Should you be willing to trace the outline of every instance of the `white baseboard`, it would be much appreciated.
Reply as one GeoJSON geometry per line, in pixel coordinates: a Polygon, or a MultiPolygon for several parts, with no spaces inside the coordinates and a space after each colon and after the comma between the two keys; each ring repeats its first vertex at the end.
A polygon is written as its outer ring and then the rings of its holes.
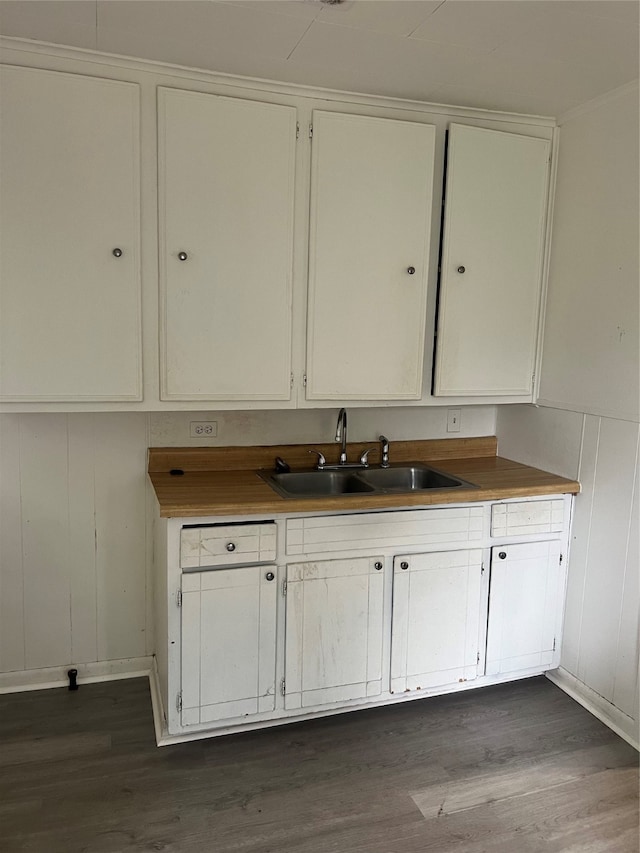
{"type": "Polygon", "coordinates": [[[621,711],[599,694],[590,688],[566,670],[561,667],[546,673],[547,678],[590,712],[636,749],[640,751],[640,740],[639,723],[621,711]]]}
{"type": "Polygon", "coordinates": [[[0,694],[69,686],[68,670],[73,668],[78,671],[77,680],[78,684],[147,676],[152,672],[153,658],[149,656],[78,664],[71,663],[67,665],[29,670],[0,673],[0,694]]]}

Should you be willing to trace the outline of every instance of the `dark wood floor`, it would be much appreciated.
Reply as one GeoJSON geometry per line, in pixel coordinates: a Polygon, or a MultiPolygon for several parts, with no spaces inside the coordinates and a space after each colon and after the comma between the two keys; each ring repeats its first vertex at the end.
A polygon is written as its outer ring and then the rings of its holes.
{"type": "Polygon", "coordinates": [[[544,677],[537,679],[257,732],[161,748],[155,747],[148,684],[144,679],[81,686],[77,694],[64,689],[0,696],[0,848],[7,853],[118,853],[122,851],[159,851],[187,853],[448,853],[638,853],[638,754],[544,677]]]}

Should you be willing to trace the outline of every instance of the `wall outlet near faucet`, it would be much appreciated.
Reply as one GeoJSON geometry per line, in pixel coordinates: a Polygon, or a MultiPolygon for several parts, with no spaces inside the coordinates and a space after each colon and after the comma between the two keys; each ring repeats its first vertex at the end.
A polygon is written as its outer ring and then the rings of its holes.
{"type": "Polygon", "coordinates": [[[190,438],[211,438],[217,436],[217,422],[213,421],[192,421],[190,424],[190,438]]]}
{"type": "Polygon", "coordinates": [[[460,432],[461,409],[457,408],[451,408],[447,410],[447,432],[460,432]]]}

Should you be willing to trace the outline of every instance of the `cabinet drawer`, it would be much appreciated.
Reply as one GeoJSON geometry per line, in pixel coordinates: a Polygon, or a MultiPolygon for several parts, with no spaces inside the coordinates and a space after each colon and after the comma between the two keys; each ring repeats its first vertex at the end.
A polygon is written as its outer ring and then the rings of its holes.
{"type": "Polygon", "coordinates": [[[402,548],[417,545],[425,546],[476,542],[482,538],[483,518],[483,507],[457,507],[451,508],[351,515],[316,517],[288,520],[286,530],[286,555],[336,552],[362,549],[375,550],[386,547],[402,548]]]}
{"type": "Polygon", "coordinates": [[[185,527],[181,530],[180,565],[182,569],[194,569],[211,566],[211,567],[274,562],[276,554],[276,526],[274,522],[263,522],[258,524],[246,524],[242,523],[196,527],[185,527]]]}
{"type": "Polygon", "coordinates": [[[562,532],[564,524],[564,502],[562,498],[550,500],[536,501],[526,501],[504,504],[496,504],[492,506],[491,515],[491,536],[496,537],[557,533],[562,532]]]}

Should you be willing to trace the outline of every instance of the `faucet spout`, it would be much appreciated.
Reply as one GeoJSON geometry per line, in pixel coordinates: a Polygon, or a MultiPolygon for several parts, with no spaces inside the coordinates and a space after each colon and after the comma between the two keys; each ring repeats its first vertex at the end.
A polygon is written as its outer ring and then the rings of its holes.
{"type": "Polygon", "coordinates": [[[337,442],[341,442],[341,450],[339,458],[339,464],[343,465],[347,463],[347,454],[346,450],[347,444],[347,414],[345,408],[341,408],[338,415],[335,440],[337,442]]]}

